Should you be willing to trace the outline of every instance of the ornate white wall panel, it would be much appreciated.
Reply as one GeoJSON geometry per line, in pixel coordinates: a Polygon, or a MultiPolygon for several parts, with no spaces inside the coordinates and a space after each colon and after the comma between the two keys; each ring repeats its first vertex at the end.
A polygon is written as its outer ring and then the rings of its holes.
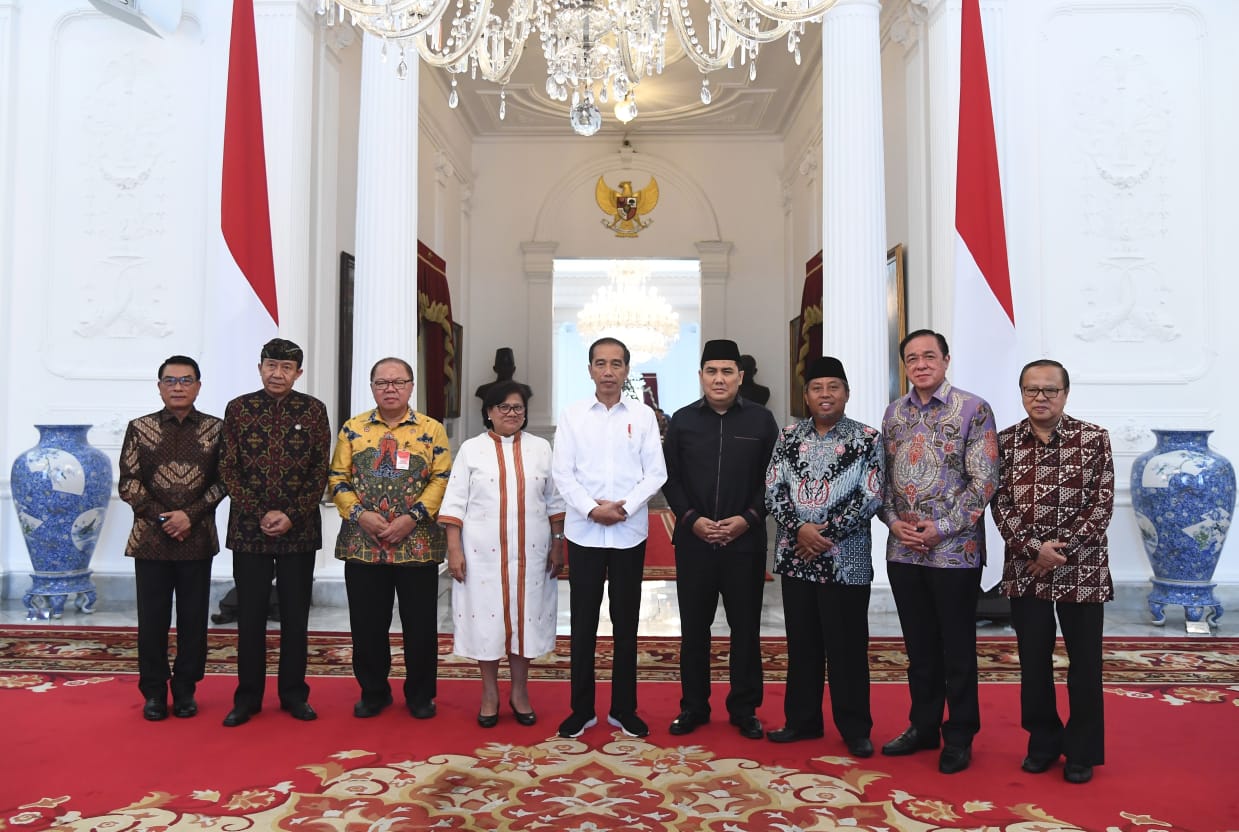
{"type": "Polygon", "coordinates": [[[1206,65],[1211,44],[1202,18],[1180,4],[1080,3],[1057,7],[1045,21],[1041,48],[1040,135],[1042,183],[1041,212],[1043,251],[1042,315],[1046,346],[1073,353],[1073,375],[1081,382],[1180,382],[1199,378],[1208,370],[1214,335],[1208,310],[1213,287],[1206,257],[1205,183],[1210,165],[1206,65]]]}
{"type": "Polygon", "coordinates": [[[43,161],[47,198],[41,275],[42,361],[53,374],[68,379],[149,378],[151,353],[200,346],[205,205],[202,199],[208,111],[201,105],[206,95],[207,57],[196,22],[187,20],[174,38],[162,41],[97,14],[67,14],[51,32],[46,136],[51,148],[43,161]]]}

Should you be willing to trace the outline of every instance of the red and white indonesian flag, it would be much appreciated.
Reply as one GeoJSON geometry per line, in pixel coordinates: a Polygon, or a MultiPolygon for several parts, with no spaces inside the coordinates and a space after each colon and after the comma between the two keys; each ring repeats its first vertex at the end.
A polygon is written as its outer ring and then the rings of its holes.
{"type": "MultiPolygon", "coordinates": [[[[1021,418],[1017,376],[1021,364],[1017,350],[1014,307],[1008,265],[1002,197],[979,0],[964,0],[962,14],[956,204],[954,325],[951,341],[951,383],[985,398],[993,406],[999,430],[1021,418]]],[[[982,586],[991,587],[1001,576],[1002,554],[1001,539],[991,525],[987,537],[989,555],[982,586]]]]}
{"type": "Polygon", "coordinates": [[[223,403],[233,396],[260,386],[256,369],[262,344],[278,334],[278,315],[265,156],[253,0],[234,0],[229,55],[220,199],[221,232],[213,259],[217,265],[206,289],[213,311],[207,346],[211,367],[204,367],[204,400],[211,391],[212,413],[222,416],[223,403]]]}

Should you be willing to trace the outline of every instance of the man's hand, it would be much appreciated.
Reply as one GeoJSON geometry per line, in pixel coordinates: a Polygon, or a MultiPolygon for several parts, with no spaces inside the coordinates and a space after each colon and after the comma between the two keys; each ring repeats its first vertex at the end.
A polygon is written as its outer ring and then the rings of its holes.
{"type": "Polygon", "coordinates": [[[588,518],[601,525],[608,526],[625,521],[628,515],[623,511],[624,501],[596,500],[597,505],[588,514],[588,518]]]}
{"type": "Polygon", "coordinates": [[[1026,572],[1033,577],[1042,577],[1050,573],[1056,567],[1066,563],[1067,559],[1065,555],[1061,554],[1061,550],[1067,546],[1067,542],[1057,541],[1046,541],[1040,547],[1037,558],[1027,566],[1026,572]]]}
{"type": "Polygon", "coordinates": [[[728,545],[748,530],[749,525],[746,519],[737,515],[716,522],[715,542],[719,545],[728,545]]]}
{"type": "Polygon", "coordinates": [[[388,529],[389,523],[382,515],[377,512],[371,511],[364,511],[357,517],[357,523],[368,536],[377,541],[380,540],[380,535],[384,533],[388,529]]]}
{"type": "Polygon", "coordinates": [[[190,520],[184,511],[178,510],[172,510],[159,515],[164,519],[161,525],[163,532],[170,537],[178,541],[182,541],[188,536],[191,526],[190,520]]]}
{"type": "Polygon", "coordinates": [[[716,533],[717,525],[714,520],[704,517],[699,517],[694,522],[691,529],[694,534],[702,540],[709,543],[713,543],[713,535],[716,533]]]}
{"type": "Polygon", "coordinates": [[[893,522],[890,526],[890,530],[900,542],[909,549],[920,554],[925,554],[942,539],[936,527],[931,521],[920,519],[909,521],[901,519],[893,522]]]}
{"type": "Polygon", "coordinates": [[[833,541],[823,535],[827,525],[823,524],[804,523],[797,531],[797,539],[795,547],[795,555],[808,562],[835,547],[833,541]]]}
{"type": "Polygon", "coordinates": [[[376,536],[380,542],[390,545],[397,545],[413,532],[416,526],[416,521],[411,515],[403,514],[387,523],[387,527],[376,536]]]}
{"type": "Polygon", "coordinates": [[[283,535],[291,529],[292,525],[291,521],[284,512],[277,510],[272,510],[265,514],[260,522],[260,528],[264,534],[270,537],[278,537],[283,535]]]}

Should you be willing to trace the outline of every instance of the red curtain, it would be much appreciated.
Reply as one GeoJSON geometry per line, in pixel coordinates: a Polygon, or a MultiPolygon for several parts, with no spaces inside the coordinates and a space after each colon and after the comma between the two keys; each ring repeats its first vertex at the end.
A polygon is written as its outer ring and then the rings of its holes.
{"type": "Polygon", "coordinates": [[[418,240],[418,264],[417,275],[418,297],[418,314],[421,322],[422,342],[425,353],[425,378],[419,380],[426,395],[425,413],[440,422],[445,418],[447,409],[447,390],[457,386],[455,357],[460,346],[454,343],[450,294],[446,274],[446,261],[418,240]]]}

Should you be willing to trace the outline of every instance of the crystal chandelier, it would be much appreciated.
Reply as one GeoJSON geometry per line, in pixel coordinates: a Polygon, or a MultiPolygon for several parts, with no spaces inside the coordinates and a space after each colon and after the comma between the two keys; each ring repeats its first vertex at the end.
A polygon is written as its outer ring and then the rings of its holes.
{"type": "MultiPolygon", "coordinates": [[[[625,124],[637,115],[636,91],[641,78],[663,72],[668,28],[673,29],[681,47],[702,73],[701,103],[711,103],[708,72],[747,65],[750,82],[756,78],[756,63],[761,45],[784,38],[798,65],[800,61],[799,43],[807,22],[817,22],[838,0],[506,0],[506,14],[501,15],[492,0],[319,0],[318,12],[329,26],[348,21],[383,39],[385,54],[389,41],[399,49],[398,76],[407,76],[406,51],[413,49],[429,64],[455,74],[466,73],[500,85],[499,118],[506,116],[506,90],[531,35],[538,34],[547,67],[546,93],[554,100],[569,102],[569,121],[575,132],[587,136],[596,133],[603,123],[599,104],[615,101],[615,116],[625,124]],[[705,13],[700,28],[693,15],[693,7],[705,13]]],[[[447,101],[453,109],[459,101],[455,77],[447,101]]]]}
{"type": "Polygon", "coordinates": [[[679,316],[657,289],[649,286],[650,268],[640,261],[612,261],[608,270],[608,283],[598,289],[577,316],[578,333],[587,344],[603,337],[616,337],[629,348],[634,365],[665,356],[669,348],[679,338],[679,316]]]}

